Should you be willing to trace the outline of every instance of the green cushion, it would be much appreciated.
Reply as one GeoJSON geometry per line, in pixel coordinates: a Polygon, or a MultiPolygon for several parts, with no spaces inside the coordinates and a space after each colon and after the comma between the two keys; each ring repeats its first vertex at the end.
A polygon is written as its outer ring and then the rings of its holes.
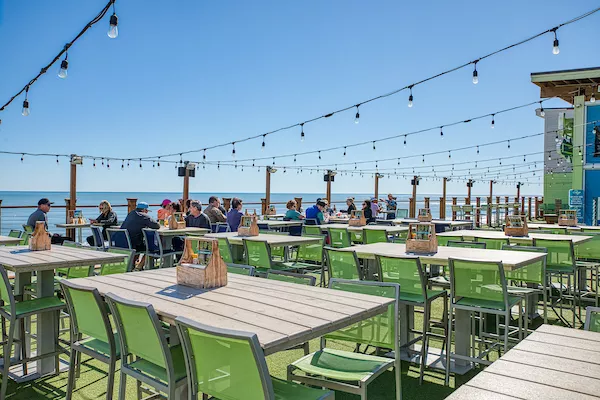
{"type": "MultiPolygon", "coordinates": [[[[128,365],[131,368],[137,370],[142,373],[148,375],[166,383],[167,381],[167,373],[166,369],[143,359],[139,359],[128,365]]],[[[177,345],[170,348],[172,358],[173,362],[176,382],[186,377],[185,361],[181,345],[177,345]]]]}
{"type": "MultiPolygon", "coordinates": [[[[108,343],[101,340],[95,338],[89,337],[78,342],[78,344],[82,346],[90,349],[98,353],[105,355],[109,358],[111,356],[110,351],[110,347],[108,343]]],[[[116,353],[116,357],[120,357],[120,352],[119,337],[117,332],[114,332],[114,336],[116,353]]]]}
{"type": "Polygon", "coordinates": [[[302,400],[321,399],[326,393],[324,390],[312,388],[306,386],[291,382],[272,377],[271,378],[275,396],[275,400],[302,400]]]}
{"type": "MultiPolygon", "coordinates": [[[[15,303],[16,316],[24,315],[25,314],[42,312],[48,310],[64,308],[65,304],[63,301],[56,297],[52,296],[53,297],[46,297],[29,300],[15,303]]],[[[10,314],[10,306],[8,305],[2,307],[2,310],[9,314],[10,314]]]]}
{"type": "Polygon", "coordinates": [[[326,348],[308,355],[291,364],[305,373],[324,377],[330,379],[353,382],[365,379],[372,375],[381,368],[385,368],[389,367],[394,363],[393,359],[364,354],[326,348]]]}
{"type": "MultiPolygon", "coordinates": [[[[501,311],[505,310],[503,302],[491,300],[477,299],[463,297],[454,304],[460,306],[464,306],[475,307],[485,309],[501,310],[501,311]]],[[[511,307],[519,302],[522,298],[515,296],[508,296],[509,307],[511,307]]]]}

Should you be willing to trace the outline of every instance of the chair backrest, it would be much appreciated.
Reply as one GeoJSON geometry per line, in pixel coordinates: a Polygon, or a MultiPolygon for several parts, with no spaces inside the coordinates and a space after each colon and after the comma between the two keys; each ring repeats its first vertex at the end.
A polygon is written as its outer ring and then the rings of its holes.
{"type": "Polygon", "coordinates": [[[476,301],[493,302],[504,310],[508,308],[508,300],[505,276],[503,267],[501,261],[476,261],[470,260],[449,258],[450,280],[450,293],[453,304],[462,298],[468,298],[476,301]]]}
{"type": "Polygon", "coordinates": [[[503,245],[508,245],[509,243],[509,238],[484,238],[476,237],[475,239],[474,237],[474,242],[485,243],[486,245],[486,249],[500,250],[501,249],[503,245]]]}
{"type": "Polygon", "coordinates": [[[590,236],[593,238],[585,242],[581,242],[574,246],[575,255],[578,260],[600,261],[600,231],[596,230],[595,231],[581,232],[575,232],[569,231],[570,234],[574,236],[590,236]]]}
{"type": "Polygon", "coordinates": [[[260,230],[269,231],[270,229],[270,227],[268,223],[264,222],[258,222],[257,225],[259,229],[260,230]]]}
{"type": "Polygon", "coordinates": [[[327,231],[328,231],[329,243],[331,247],[338,248],[343,248],[351,246],[350,237],[347,228],[328,228],[327,231]]]}
{"type": "Polygon", "coordinates": [[[67,280],[61,280],[60,282],[69,311],[71,329],[73,341],[77,338],[80,333],[102,341],[108,344],[112,355],[116,354],[116,345],[112,329],[105,304],[97,289],[92,287],[86,287],[75,284],[67,280]]]}
{"type": "Polygon", "coordinates": [[[302,274],[293,273],[281,271],[270,270],[267,275],[267,279],[277,280],[282,281],[304,285],[315,286],[316,282],[316,277],[314,276],[302,274]]]}
{"type": "Polygon", "coordinates": [[[143,228],[142,231],[144,240],[146,247],[148,253],[154,253],[163,254],[162,244],[158,232],[158,230],[149,228],[143,228]]]}
{"type": "Polygon", "coordinates": [[[387,232],[385,230],[369,229],[365,227],[363,230],[363,238],[364,244],[379,243],[384,242],[388,242],[387,232]]]}
{"type": "Polygon", "coordinates": [[[379,278],[383,282],[389,282],[396,283],[400,285],[402,295],[406,294],[417,302],[424,302],[427,298],[427,279],[424,272],[419,258],[414,256],[392,257],[376,255],[376,260],[379,278]]]}
{"type": "Polygon", "coordinates": [[[403,219],[408,218],[409,213],[408,211],[410,210],[406,209],[397,209],[395,218],[399,219],[403,219]]]}
{"type": "Polygon", "coordinates": [[[9,232],[8,236],[11,237],[16,238],[20,238],[22,234],[22,231],[18,230],[11,229],[9,232]]]}
{"type": "Polygon", "coordinates": [[[32,234],[32,232],[24,231],[21,237],[20,245],[28,245],[29,243],[30,238],[32,234]]]}
{"type": "Polygon", "coordinates": [[[219,252],[221,257],[225,263],[233,263],[233,258],[231,246],[227,237],[221,237],[219,238],[218,239],[218,244],[219,252]]]}
{"type": "MultiPolygon", "coordinates": [[[[507,280],[511,280],[523,282],[542,284],[544,283],[546,266],[546,260],[545,258],[541,260],[533,263],[530,263],[526,266],[510,271],[505,271],[505,276],[507,280]]],[[[546,248],[530,246],[519,246],[503,245],[501,250],[518,251],[546,253],[547,249],[546,248]]]]}
{"type": "Polygon", "coordinates": [[[304,221],[305,225],[318,225],[318,220],[313,218],[306,218],[304,221]]]}
{"type": "Polygon", "coordinates": [[[231,230],[230,226],[226,223],[220,223],[216,225],[216,233],[230,232],[231,230]]]}
{"type": "Polygon", "coordinates": [[[166,338],[155,310],[151,304],[132,301],[122,298],[112,293],[107,293],[105,297],[108,303],[118,331],[121,350],[121,361],[126,365],[131,355],[148,361],[166,370],[170,381],[174,381],[173,365],[171,355],[166,338]]]}
{"type": "Polygon", "coordinates": [[[586,319],[584,329],[589,331],[596,332],[600,332],[600,308],[596,307],[588,306],[586,309],[586,319]]]}
{"type": "Polygon", "coordinates": [[[533,238],[533,247],[541,247],[547,249],[547,254],[546,265],[547,269],[560,269],[565,271],[568,270],[572,273],[576,270],[576,259],[575,259],[573,242],[570,240],[555,240],[541,239],[533,238]]]}
{"type": "Polygon", "coordinates": [[[301,236],[303,231],[303,225],[292,225],[288,227],[287,228],[290,236],[301,236]]]}
{"type": "Polygon", "coordinates": [[[361,276],[360,267],[356,253],[352,251],[343,251],[330,248],[325,248],[328,268],[330,278],[334,278],[354,280],[360,280],[361,276]]]}
{"type": "Polygon", "coordinates": [[[92,225],[90,228],[91,228],[93,238],[95,247],[103,249],[106,249],[104,238],[102,233],[102,229],[101,227],[92,225]]]}
{"type": "Polygon", "coordinates": [[[480,242],[457,241],[448,241],[446,245],[448,247],[472,248],[486,249],[486,243],[480,242]]]}
{"type": "Polygon", "coordinates": [[[394,299],[393,303],[389,305],[387,311],[384,313],[350,326],[326,335],[326,339],[331,339],[349,341],[354,343],[369,344],[375,347],[394,349],[397,355],[399,342],[398,335],[398,302],[401,289],[397,283],[365,281],[356,281],[337,279],[331,279],[329,285],[330,289],[383,297],[394,299]]]}
{"type": "Polygon", "coordinates": [[[23,224],[24,232],[34,233],[33,232],[33,228],[29,225],[23,224]]]}
{"type": "Polygon", "coordinates": [[[107,228],[107,232],[109,237],[109,248],[116,248],[133,249],[131,243],[130,237],[128,231],[125,229],[107,228]]]}
{"type": "Polygon", "coordinates": [[[177,317],[175,321],[181,339],[186,360],[186,366],[191,385],[192,395],[202,393],[211,397],[223,399],[269,400],[275,400],[274,391],[264,355],[256,334],[217,328],[201,324],[182,317],[177,317]]]}
{"type": "Polygon", "coordinates": [[[266,241],[254,240],[243,239],[243,241],[245,252],[245,264],[255,267],[255,268],[270,269],[272,265],[271,260],[271,254],[270,247],[266,241]]]}
{"type": "Polygon", "coordinates": [[[322,235],[322,232],[320,227],[315,225],[310,225],[306,224],[302,226],[303,230],[303,235],[312,235],[310,236],[322,235]]]}
{"type": "Polygon", "coordinates": [[[319,238],[320,238],[320,242],[315,244],[302,244],[298,246],[297,255],[296,260],[306,262],[314,262],[318,264],[322,264],[324,255],[323,253],[323,249],[325,242],[325,237],[321,235],[314,236],[308,235],[304,235],[319,238]]]}
{"type": "Polygon", "coordinates": [[[104,264],[101,267],[100,274],[101,276],[130,272],[133,268],[134,257],[135,251],[132,250],[111,248],[107,250],[110,253],[117,254],[121,254],[126,256],[123,261],[119,262],[104,264]]]}
{"type": "Polygon", "coordinates": [[[447,246],[448,241],[457,241],[462,242],[464,237],[460,236],[451,236],[441,235],[437,235],[438,245],[445,246],[447,246]]]}
{"type": "Polygon", "coordinates": [[[6,271],[2,265],[0,265],[0,301],[2,301],[3,306],[8,307],[10,310],[11,315],[15,315],[15,301],[13,292],[12,287],[10,282],[6,271]]]}
{"type": "Polygon", "coordinates": [[[80,266],[76,267],[71,267],[66,269],[66,278],[69,279],[81,278],[88,277],[93,275],[94,267],[92,266],[80,266]]]}
{"type": "Polygon", "coordinates": [[[252,266],[237,264],[229,264],[228,263],[227,268],[228,273],[230,273],[249,276],[254,276],[254,267],[252,266]]]}

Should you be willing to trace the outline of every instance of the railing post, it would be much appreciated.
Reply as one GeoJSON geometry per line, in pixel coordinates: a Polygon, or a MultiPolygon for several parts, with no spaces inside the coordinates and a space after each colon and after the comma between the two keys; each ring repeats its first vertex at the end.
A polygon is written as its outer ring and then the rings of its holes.
{"type": "Polygon", "coordinates": [[[296,201],[297,205],[297,210],[299,211],[301,209],[302,203],[302,197],[295,197],[294,200],[296,201]]]}
{"type": "Polygon", "coordinates": [[[430,207],[430,198],[428,197],[424,197],[424,208],[425,208],[429,209],[430,207]]]}
{"type": "Polygon", "coordinates": [[[415,198],[411,197],[410,199],[409,197],[409,218],[415,218],[415,198]]]}
{"type": "Polygon", "coordinates": [[[525,215],[525,198],[523,195],[521,198],[521,215],[525,215]]]}
{"type": "Polygon", "coordinates": [[[137,203],[137,198],[127,198],[126,201],[127,199],[128,215],[131,211],[135,210],[137,203]]]}
{"type": "Polygon", "coordinates": [[[0,235],[2,231],[2,199],[0,199],[0,235]]]}
{"type": "MultiPolygon", "coordinates": [[[[65,211],[65,223],[69,224],[70,223],[72,222],[69,217],[70,217],[71,205],[70,198],[65,198],[65,206],[66,204],[65,211]]],[[[75,241],[75,229],[66,229],[65,236],[70,238],[73,241],[75,241]]]]}
{"type": "MultiPolygon", "coordinates": [[[[534,208],[535,214],[535,218],[536,220],[539,216],[539,205],[538,198],[536,195],[535,199],[534,208]]],[[[0,201],[0,206],[1,204],[1,199],[0,201]]]]}
{"type": "MultiPolygon", "coordinates": [[[[456,220],[456,212],[453,208],[452,213],[452,217],[451,215],[452,221],[454,221],[456,220]]],[[[452,199],[452,204],[453,206],[457,205],[457,199],[458,198],[454,197],[452,199]]]]}
{"type": "Polygon", "coordinates": [[[529,197],[528,200],[528,216],[529,220],[532,220],[531,212],[532,210],[532,197],[529,197]]]}
{"type": "MultiPolygon", "coordinates": [[[[467,220],[471,220],[471,211],[463,213],[465,214],[465,219],[467,220]]],[[[471,203],[471,198],[469,197],[465,197],[465,205],[470,205],[471,203]]]]}
{"type": "Polygon", "coordinates": [[[481,225],[481,212],[480,208],[481,204],[481,200],[480,197],[476,197],[476,201],[475,218],[475,225],[476,227],[480,227],[481,225]]]}
{"type": "Polygon", "coordinates": [[[266,214],[267,206],[267,202],[266,198],[261,198],[261,215],[265,215],[266,214]]]}
{"type": "Polygon", "coordinates": [[[490,228],[492,225],[492,198],[491,196],[487,198],[487,209],[486,214],[487,224],[490,228]]]}
{"type": "Polygon", "coordinates": [[[513,215],[519,215],[519,201],[518,197],[516,197],[514,198],[513,209],[513,215]]]}
{"type": "Polygon", "coordinates": [[[231,198],[223,198],[223,206],[227,212],[231,207],[231,198]]]}

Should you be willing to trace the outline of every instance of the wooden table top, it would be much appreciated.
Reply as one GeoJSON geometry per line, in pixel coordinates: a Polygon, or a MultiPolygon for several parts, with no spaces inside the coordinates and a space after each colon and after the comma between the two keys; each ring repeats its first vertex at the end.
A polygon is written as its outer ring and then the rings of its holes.
{"type": "Polygon", "coordinates": [[[539,223],[528,223],[528,227],[532,229],[538,229],[542,230],[547,229],[560,229],[565,228],[568,230],[576,230],[576,231],[584,229],[592,230],[596,231],[596,230],[600,231],[600,226],[588,226],[584,225],[572,226],[561,226],[557,224],[539,223]]]}
{"type": "Polygon", "coordinates": [[[168,236],[191,235],[203,235],[209,232],[211,230],[204,228],[188,227],[180,229],[170,229],[161,226],[161,227],[158,231],[160,235],[164,236],[168,236]]]}
{"type": "Polygon", "coordinates": [[[299,220],[286,221],[272,220],[264,220],[262,221],[256,221],[260,224],[266,224],[271,228],[285,227],[294,226],[299,226],[303,225],[303,221],[299,220]]]}
{"type": "Polygon", "coordinates": [[[33,251],[29,250],[28,246],[20,246],[0,247],[0,265],[2,265],[7,269],[16,272],[25,272],[51,270],[58,268],[67,268],[81,266],[99,265],[109,263],[124,261],[125,255],[101,251],[83,249],[57,245],[52,245],[51,250],[41,251],[33,251]]]}
{"type": "Polygon", "coordinates": [[[406,249],[404,244],[396,243],[375,243],[364,245],[359,245],[335,250],[355,251],[359,258],[374,259],[376,254],[384,256],[395,256],[418,255],[422,262],[427,264],[448,265],[448,259],[453,258],[474,260],[481,261],[491,261],[502,262],[505,270],[513,270],[543,259],[547,255],[544,253],[539,253],[503,250],[496,250],[465,248],[439,246],[437,253],[431,254],[422,254],[406,253],[406,249]]]}
{"type": "Polygon", "coordinates": [[[227,237],[230,243],[234,245],[243,245],[243,239],[265,241],[272,246],[291,246],[305,244],[314,244],[319,243],[323,239],[314,237],[285,235],[267,234],[261,233],[257,236],[245,237],[239,236],[237,232],[224,232],[222,233],[211,233],[204,236],[208,238],[212,238],[227,237]]]}
{"type": "Polygon", "coordinates": [[[232,274],[228,274],[228,284],[221,288],[202,290],[176,284],[176,268],[161,269],[115,275],[73,279],[74,283],[98,289],[101,294],[112,293],[131,300],[151,303],[162,320],[171,324],[178,315],[215,327],[256,333],[266,354],[271,354],[305,342],[385,311],[390,303],[390,299],[265,279],[232,274]]]}
{"type": "Polygon", "coordinates": [[[0,234],[0,245],[15,244],[16,244],[20,243],[21,239],[19,238],[12,237],[8,236],[1,236],[0,234]]]}
{"type": "Polygon", "coordinates": [[[343,224],[348,224],[349,218],[339,217],[330,217],[329,216],[328,221],[332,223],[343,224]]]}
{"type": "Polygon", "coordinates": [[[55,224],[56,227],[61,228],[73,229],[77,228],[81,229],[83,228],[87,228],[91,227],[91,223],[80,224],[70,223],[58,223],[60,224],[55,224]]]}
{"type": "Polygon", "coordinates": [[[550,325],[542,325],[533,333],[472,379],[464,384],[446,399],[454,400],[473,399],[589,399],[600,398],[600,333],[585,331],[550,325]]]}
{"type": "Polygon", "coordinates": [[[571,240],[575,244],[585,242],[592,239],[592,236],[578,235],[567,235],[553,234],[535,233],[535,231],[530,231],[528,236],[520,236],[510,237],[505,235],[503,231],[472,230],[460,230],[462,231],[446,232],[435,234],[438,236],[461,236],[470,238],[479,237],[477,238],[496,239],[502,239],[511,238],[518,241],[525,241],[527,240],[532,241],[532,239],[555,240],[571,240]]]}
{"type": "Polygon", "coordinates": [[[265,220],[274,219],[283,219],[285,216],[285,214],[273,214],[269,215],[263,215],[263,217],[265,220]]]}
{"type": "Polygon", "coordinates": [[[326,232],[328,228],[348,229],[348,231],[361,232],[365,229],[373,230],[384,231],[388,233],[397,233],[404,232],[408,231],[408,226],[400,226],[378,225],[356,226],[350,226],[346,224],[335,224],[324,224],[319,226],[323,232],[326,232]]]}
{"type": "MultiPolygon", "coordinates": [[[[452,227],[461,226],[472,226],[474,221],[457,221],[433,219],[430,223],[437,225],[447,225],[452,227]]],[[[420,222],[416,219],[409,219],[406,218],[402,219],[397,219],[391,220],[394,224],[399,225],[412,223],[416,223],[420,222]]]]}

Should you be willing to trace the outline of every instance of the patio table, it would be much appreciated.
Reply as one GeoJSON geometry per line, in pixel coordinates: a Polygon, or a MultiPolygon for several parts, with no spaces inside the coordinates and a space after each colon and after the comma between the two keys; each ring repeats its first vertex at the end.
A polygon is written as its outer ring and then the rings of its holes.
{"type": "Polygon", "coordinates": [[[506,399],[587,399],[600,398],[600,337],[600,333],[585,331],[550,325],[542,325],[533,333],[472,379],[464,384],[448,397],[449,400],[458,400],[478,398],[495,399],[501,400],[506,399]]]}
{"type": "MultiPolygon", "coordinates": [[[[446,228],[450,228],[452,230],[459,228],[464,228],[466,227],[471,228],[473,225],[473,221],[460,221],[442,220],[434,219],[428,223],[434,224],[436,229],[436,233],[444,232],[446,228]]],[[[411,223],[419,223],[418,219],[409,219],[406,218],[402,219],[397,219],[391,220],[393,224],[398,225],[407,225],[411,223]]]]}
{"type": "Polygon", "coordinates": [[[78,239],[78,243],[83,243],[83,234],[82,232],[84,228],[89,228],[91,227],[91,223],[80,224],[68,223],[59,223],[61,224],[56,224],[54,225],[58,228],[69,229],[73,229],[77,230],[78,239]]]}
{"type": "Polygon", "coordinates": [[[0,234],[0,245],[10,245],[19,244],[21,240],[20,238],[11,237],[7,236],[1,236],[0,234]]]}
{"type": "Polygon", "coordinates": [[[263,219],[266,220],[276,220],[280,219],[282,220],[285,216],[285,214],[271,214],[269,215],[262,215],[263,219]]]}
{"type": "Polygon", "coordinates": [[[592,236],[576,235],[565,235],[555,234],[535,233],[535,231],[530,231],[528,236],[506,236],[503,231],[473,230],[462,230],[458,232],[445,232],[436,235],[439,236],[453,236],[460,235],[467,240],[472,240],[476,237],[490,239],[505,239],[509,238],[511,242],[532,244],[534,238],[546,240],[571,240],[576,245],[592,239],[592,236]]]}
{"type": "MultiPolygon", "coordinates": [[[[16,296],[23,294],[25,285],[31,283],[31,272],[37,272],[36,292],[38,297],[47,297],[54,296],[54,269],[59,268],[67,268],[83,266],[92,266],[123,261],[126,256],[121,254],[75,248],[57,245],[52,245],[51,250],[41,251],[32,251],[25,246],[0,247],[0,264],[6,269],[15,273],[14,292],[16,296]]],[[[37,347],[43,354],[54,350],[55,339],[54,334],[55,330],[53,316],[47,313],[37,317],[37,347]]],[[[37,361],[33,366],[29,368],[27,376],[23,376],[19,370],[15,373],[11,373],[11,377],[19,382],[33,380],[45,375],[53,373],[55,369],[53,356],[37,361]]],[[[17,328],[16,337],[20,336],[19,328],[17,328]]],[[[30,342],[25,344],[30,347],[30,342]]],[[[16,354],[20,354],[17,348],[16,354]]]]}
{"type": "Polygon", "coordinates": [[[331,223],[329,224],[318,225],[324,233],[327,232],[328,227],[329,228],[346,229],[350,232],[357,232],[361,233],[365,229],[373,230],[384,231],[389,234],[397,234],[403,232],[408,232],[408,226],[398,226],[378,225],[350,226],[346,224],[341,224],[331,223]]]}
{"type": "Polygon", "coordinates": [[[527,223],[528,227],[531,229],[538,229],[542,230],[549,229],[559,229],[566,228],[568,232],[571,230],[575,231],[579,231],[584,228],[586,229],[600,232],[600,226],[589,226],[585,225],[569,226],[562,226],[557,224],[539,223],[527,223]]]}

